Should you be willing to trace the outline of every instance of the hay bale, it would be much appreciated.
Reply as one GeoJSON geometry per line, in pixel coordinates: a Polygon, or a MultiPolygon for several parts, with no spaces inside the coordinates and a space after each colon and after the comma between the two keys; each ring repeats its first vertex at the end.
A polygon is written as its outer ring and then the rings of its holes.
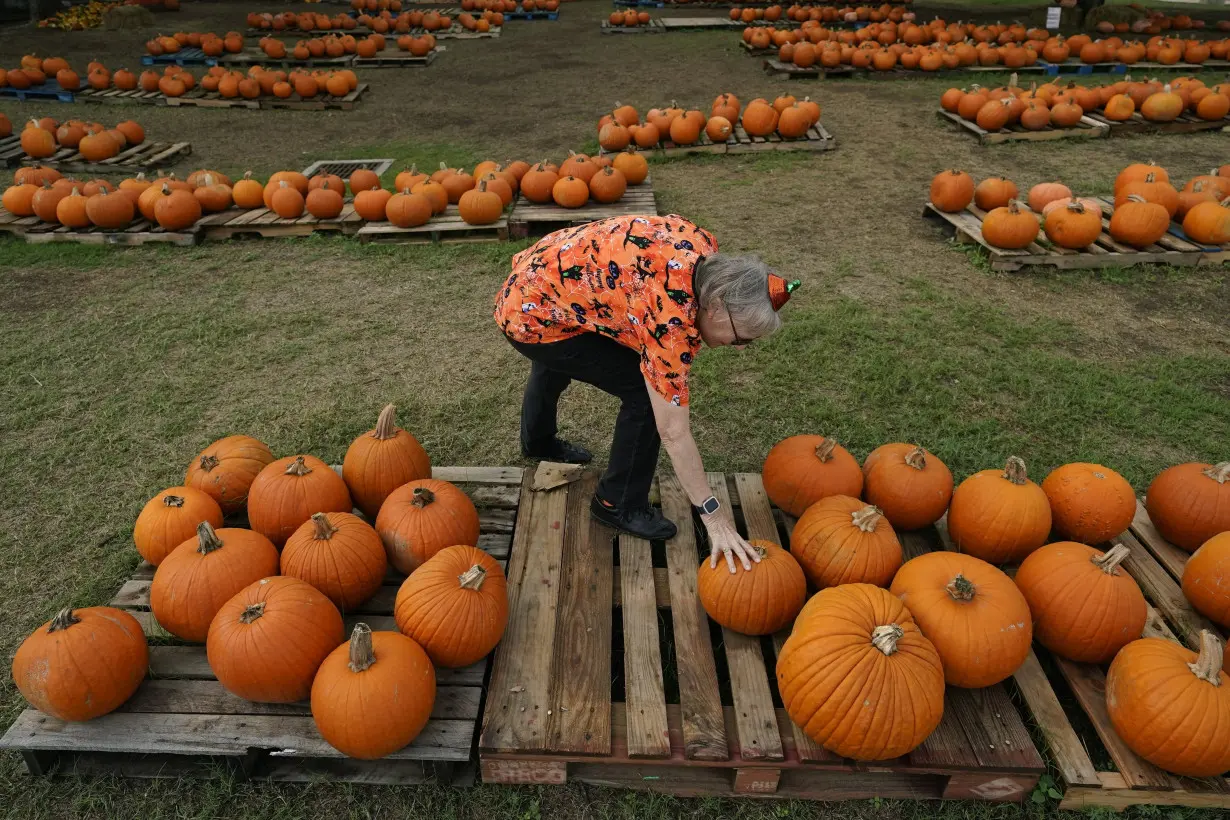
{"type": "Polygon", "coordinates": [[[153,27],[155,23],[153,16],[149,10],[139,5],[120,5],[107,10],[102,17],[103,27],[108,30],[128,30],[153,27]]]}

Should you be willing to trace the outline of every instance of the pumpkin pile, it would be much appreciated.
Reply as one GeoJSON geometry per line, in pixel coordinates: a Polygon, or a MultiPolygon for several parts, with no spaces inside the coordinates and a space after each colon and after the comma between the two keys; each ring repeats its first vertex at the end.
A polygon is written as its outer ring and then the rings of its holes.
{"type": "Polygon", "coordinates": [[[821,110],[819,104],[806,97],[801,101],[789,94],[778,96],[771,104],[766,98],[757,98],[744,105],[734,94],[724,93],[714,99],[708,117],[698,109],[684,110],[673,101],[670,106],[649,109],[642,123],[640,113],[632,106],[618,103],[610,114],[605,115],[598,121],[598,141],[602,150],[610,152],[620,151],[633,145],[643,150],[658,147],[695,145],[706,139],[711,142],[721,143],[733,140],[735,127],[740,124],[748,135],[763,137],[775,133],[785,139],[803,138],[809,129],[819,121],[821,110]]]}
{"type": "MultiPolygon", "coordinates": [[[[293,11],[289,11],[276,14],[266,13],[248,13],[246,19],[249,29],[276,31],[303,31],[352,30],[359,25],[356,19],[348,14],[340,13],[332,17],[314,12],[308,11],[297,13],[293,11]]],[[[401,5],[399,0],[398,11],[401,5]]]]}
{"type": "Polygon", "coordinates": [[[143,72],[135,80],[134,86],[149,92],[160,92],[169,97],[181,97],[198,86],[206,92],[217,93],[224,98],[256,99],[262,97],[290,98],[294,95],[307,99],[321,95],[343,97],[358,87],[358,76],[351,70],[298,69],[287,72],[280,70],[270,70],[256,64],[244,72],[219,66],[212,66],[198,78],[188,69],[178,66],[168,66],[162,72],[150,69],[143,72]]]}
{"type": "Polygon", "coordinates": [[[626,9],[622,11],[613,11],[608,18],[609,25],[616,27],[632,27],[645,26],[650,24],[651,20],[649,13],[644,11],[638,11],[631,9],[626,9]]]}
{"type": "Polygon", "coordinates": [[[103,16],[108,10],[124,4],[119,0],[107,2],[103,0],[90,0],[86,3],[75,5],[56,14],[39,20],[38,27],[56,29],[64,31],[79,31],[98,27],[103,24],[103,16]]]}
{"type": "Polygon", "coordinates": [[[240,33],[233,30],[220,37],[212,32],[178,32],[171,36],[158,36],[146,42],[146,51],[154,57],[177,53],[184,48],[200,48],[206,56],[215,57],[220,56],[224,53],[240,53],[244,47],[244,36],[240,33]]]}
{"type": "Polygon", "coordinates": [[[798,22],[813,21],[831,23],[881,22],[887,20],[898,23],[914,21],[916,15],[904,6],[864,6],[839,9],[834,6],[801,5],[795,4],[784,10],[781,5],[759,6],[733,6],[729,15],[731,20],[749,23],[757,21],[774,22],[783,19],[798,22]]]}
{"type": "Polygon", "coordinates": [[[612,156],[597,156],[591,157],[573,152],[559,165],[544,160],[531,167],[522,177],[520,192],[527,200],[537,203],[552,203],[565,208],[580,208],[592,201],[602,204],[612,203],[621,199],[630,185],[638,185],[648,177],[648,163],[642,155],[628,148],[612,156]]]}
{"type": "Polygon", "coordinates": [[[75,149],[86,161],[97,162],[114,157],[127,147],[140,144],[145,138],[144,128],[133,120],[124,121],[109,129],[100,123],[71,120],[60,122],[50,117],[27,120],[20,134],[20,144],[24,154],[34,159],[50,158],[62,149],[75,149]]]}
{"type": "MultiPolygon", "coordinates": [[[[23,56],[19,67],[11,69],[0,69],[0,87],[8,86],[17,89],[25,89],[42,86],[46,83],[54,80],[65,90],[74,91],[88,84],[91,88],[102,89],[110,87],[112,80],[111,72],[100,62],[92,61],[87,66],[85,76],[73,69],[67,60],[61,57],[53,57],[41,58],[33,54],[23,56]]],[[[132,77],[131,72],[121,69],[127,77],[132,77]]]]}
{"type": "MultiPolygon", "coordinates": [[[[431,460],[414,436],[396,425],[393,405],[382,410],[375,428],[357,437],[347,451],[340,474],[316,457],[302,454],[276,459],[267,444],[246,435],[232,435],[212,443],[190,462],[182,485],[167,488],[150,499],[137,518],[132,536],[139,555],[156,567],[150,589],[150,609],[161,627],[182,640],[205,644],[208,664],[222,687],[237,697],[260,703],[310,702],[316,726],[326,741],[348,756],[374,760],[400,750],[420,733],[433,712],[437,667],[469,666],[491,652],[501,638],[509,616],[503,569],[476,546],[480,524],[473,502],[454,485],[430,478],[431,460]],[[346,640],[342,618],[381,589],[390,564],[408,575],[395,597],[396,632],[375,632],[360,622],[346,640]]],[[[12,675],[30,705],[64,721],[84,721],[109,713],[129,699],[146,675],[150,656],[141,626],[130,614],[107,606],[62,611],[27,638],[14,657],[12,675]]]]}

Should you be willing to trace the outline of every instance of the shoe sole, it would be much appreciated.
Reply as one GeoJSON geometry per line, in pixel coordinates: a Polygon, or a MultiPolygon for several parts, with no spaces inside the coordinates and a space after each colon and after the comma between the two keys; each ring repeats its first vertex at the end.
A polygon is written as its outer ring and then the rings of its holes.
{"type": "Polygon", "coordinates": [[[590,514],[593,519],[621,533],[624,533],[647,540],[668,540],[675,537],[678,532],[677,527],[668,533],[654,534],[649,534],[633,531],[626,528],[616,522],[594,510],[591,505],[590,514]]]}

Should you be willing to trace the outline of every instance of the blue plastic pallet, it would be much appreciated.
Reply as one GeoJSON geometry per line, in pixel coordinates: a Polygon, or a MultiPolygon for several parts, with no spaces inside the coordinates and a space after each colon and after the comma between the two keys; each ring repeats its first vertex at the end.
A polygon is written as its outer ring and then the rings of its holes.
{"type": "Polygon", "coordinates": [[[54,78],[38,86],[25,89],[16,89],[8,86],[0,87],[0,98],[12,98],[20,101],[31,100],[55,100],[61,102],[74,102],[74,93],[62,87],[54,78]]]}
{"type": "Polygon", "coordinates": [[[530,12],[522,11],[516,11],[514,12],[503,12],[504,20],[554,20],[558,19],[559,11],[534,11],[530,12]]]}
{"type": "Polygon", "coordinates": [[[658,0],[614,0],[614,5],[620,7],[664,8],[666,4],[658,0]]]}
{"type": "Polygon", "coordinates": [[[142,65],[200,65],[213,66],[218,64],[217,58],[207,56],[200,48],[185,48],[173,54],[167,54],[156,56],[146,54],[141,57],[142,65]]]}

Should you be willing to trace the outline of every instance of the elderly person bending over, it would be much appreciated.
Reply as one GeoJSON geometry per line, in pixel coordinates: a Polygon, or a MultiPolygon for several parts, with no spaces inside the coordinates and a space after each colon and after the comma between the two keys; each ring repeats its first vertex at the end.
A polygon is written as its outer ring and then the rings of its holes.
{"type": "Polygon", "coordinates": [[[587,449],[557,438],[557,406],[560,395],[576,379],[620,398],[609,463],[591,502],[592,517],[614,528],[647,539],[673,538],[677,527],[648,502],[650,489],[663,441],[681,486],[703,520],[712,550],[711,564],[723,553],[733,573],[736,555],[746,569],[757,557],[710,491],[700,454],[690,429],[688,373],[702,345],[743,347],[774,332],[782,324],[777,312],[798,282],[787,283],[754,258],[720,256],[714,237],[685,219],[673,216],[621,216],[553,233],[514,257],[512,272],[497,296],[494,317],[513,347],[532,362],[521,413],[521,446],[525,457],[581,464],[592,459],[587,449]]]}

